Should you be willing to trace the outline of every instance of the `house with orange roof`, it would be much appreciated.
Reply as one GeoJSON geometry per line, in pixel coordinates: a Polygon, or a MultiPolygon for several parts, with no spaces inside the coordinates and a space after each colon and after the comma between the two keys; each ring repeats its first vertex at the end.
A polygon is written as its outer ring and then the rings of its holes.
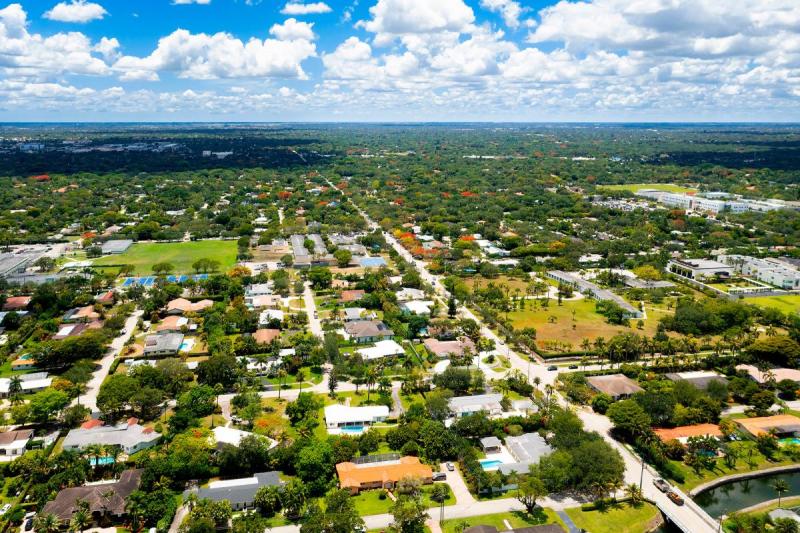
{"type": "Polygon", "coordinates": [[[349,491],[354,495],[363,490],[378,489],[394,489],[397,483],[404,478],[410,477],[420,479],[425,485],[433,482],[432,477],[433,473],[430,466],[421,464],[417,457],[407,456],[397,460],[374,463],[358,464],[350,462],[337,463],[336,468],[339,479],[340,487],[349,491]]]}
{"type": "Polygon", "coordinates": [[[65,322],[91,322],[99,319],[100,315],[94,309],[92,305],[72,309],[65,314],[62,319],[65,322]]]}
{"type": "Polygon", "coordinates": [[[690,437],[704,437],[708,436],[717,437],[723,436],[718,425],[705,423],[706,424],[699,424],[683,426],[679,426],[674,428],[657,428],[653,431],[664,443],[675,439],[685,445],[690,437]]]}
{"type": "Polygon", "coordinates": [[[736,419],[735,422],[745,431],[754,437],[766,434],[773,434],[779,438],[788,438],[800,436],[800,420],[797,416],[786,414],[780,414],[771,416],[750,418],[736,419]]]}
{"type": "Polygon", "coordinates": [[[175,315],[171,315],[164,318],[156,327],[156,331],[161,332],[177,332],[181,331],[183,327],[189,327],[189,320],[185,317],[175,315]]]}
{"type": "Polygon", "coordinates": [[[269,344],[276,340],[280,338],[281,332],[279,329],[274,329],[262,328],[254,332],[252,336],[256,343],[263,345],[269,344]]]}
{"type": "Polygon", "coordinates": [[[30,304],[31,300],[31,296],[12,296],[7,298],[2,308],[3,311],[18,311],[26,309],[30,304]]]}
{"type": "Polygon", "coordinates": [[[197,302],[192,302],[184,298],[178,298],[168,302],[166,312],[168,314],[182,314],[190,312],[200,312],[213,306],[214,301],[207,299],[201,300],[197,302]]]}

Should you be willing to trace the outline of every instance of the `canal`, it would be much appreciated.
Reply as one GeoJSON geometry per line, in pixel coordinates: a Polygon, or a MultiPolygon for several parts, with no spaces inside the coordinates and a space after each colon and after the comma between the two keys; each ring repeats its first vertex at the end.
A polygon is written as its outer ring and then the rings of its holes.
{"type": "Polygon", "coordinates": [[[774,474],[756,478],[744,479],[731,481],[702,492],[694,497],[694,501],[716,520],[720,515],[727,514],[767,501],[779,498],[773,487],[776,481],[780,479],[785,480],[789,486],[789,490],[782,494],[783,498],[795,496],[800,496],[800,471],[774,474]]]}

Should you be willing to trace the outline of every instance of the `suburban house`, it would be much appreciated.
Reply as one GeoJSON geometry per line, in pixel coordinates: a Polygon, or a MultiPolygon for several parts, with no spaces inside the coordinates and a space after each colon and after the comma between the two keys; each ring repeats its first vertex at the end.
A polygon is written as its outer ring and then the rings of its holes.
{"type": "Polygon", "coordinates": [[[346,323],[344,327],[345,335],[347,339],[360,344],[369,343],[374,343],[394,336],[394,332],[385,325],[382,321],[372,320],[360,320],[346,323]]]}
{"type": "Polygon", "coordinates": [[[403,313],[421,315],[431,315],[431,309],[434,305],[434,302],[430,300],[410,300],[400,304],[400,308],[403,313]]]}
{"type": "Polygon", "coordinates": [[[412,288],[405,287],[396,292],[396,297],[399,302],[409,301],[414,300],[422,300],[425,298],[425,294],[423,290],[412,288]]]}
{"type": "Polygon", "coordinates": [[[166,313],[171,315],[174,314],[178,314],[178,315],[191,312],[198,313],[213,306],[213,301],[208,299],[204,299],[197,302],[192,302],[184,298],[177,298],[167,303],[166,309],[166,313]]]}
{"type": "Polygon", "coordinates": [[[611,374],[613,375],[593,376],[587,378],[588,385],[597,392],[605,394],[616,400],[627,398],[634,394],[643,390],[636,382],[622,374],[611,374]]]}
{"type": "Polygon", "coordinates": [[[143,352],[145,356],[173,356],[177,354],[184,340],[184,335],[181,333],[174,332],[170,333],[161,333],[153,335],[148,335],[145,339],[143,352]]]}
{"type": "Polygon", "coordinates": [[[189,320],[185,317],[177,315],[171,315],[164,318],[156,327],[156,331],[160,333],[163,332],[180,332],[184,327],[189,328],[189,320]]]}
{"type": "Polygon", "coordinates": [[[506,447],[516,462],[512,463],[506,463],[499,465],[498,470],[505,475],[510,475],[514,473],[520,474],[524,474],[528,473],[531,465],[537,464],[543,456],[548,455],[554,451],[547,443],[543,437],[537,433],[527,433],[519,436],[508,436],[505,440],[506,447]]]}
{"type": "Polygon", "coordinates": [[[266,283],[261,283],[248,285],[245,289],[245,299],[256,296],[271,295],[274,291],[274,281],[269,281],[266,283]]]}
{"type": "Polygon", "coordinates": [[[690,437],[705,437],[709,436],[717,438],[723,436],[717,424],[703,423],[705,424],[699,424],[684,426],[680,426],[673,428],[658,428],[653,431],[663,442],[667,442],[671,440],[676,440],[685,445],[690,437]]]}
{"type": "Polygon", "coordinates": [[[706,371],[691,371],[687,372],[668,373],[664,375],[666,378],[674,382],[683,381],[690,383],[695,387],[701,390],[706,390],[710,382],[715,381],[727,385],[727,379],[716,372],[706,371]]]}
{"type": "Polygon", "coordinates": [[[324,408],[326,426],[328,430],[357,429],[361,429],[369,427],[376,423],[386,420],[389,414],[389,408],[384,405],[380,405],[360,406],[356,407],[337,404],[329,405],[324,408]]]}
{"type": "Polygon", "coordinates": [[[124,453],[131,454],[149,448],[155,445],[162,436],[152,429],[141,426],[136,418],[131,418],[127,421],[114,426],[103,425],[101,421],[93,419],[82,424],[80,428],[70,430],[63,442],[63,450],[69,450],[80,451],[94,444],[99,444],[109,446],[119,446],[124,453]]]}
{"type": "Polygon", "coordinates": [[[28,429],[26,430],[18,430],[8,431],[0,433],[0,455],[4,458],[21,456],[25,452],[27,444],[31,439],[33,435],[33,430],[28,429]]]}
{"type": "MultiPolygon", "coordinates": [[[[23,374],[18,376],[21,381],[22,394],[34,393],[41,391],[49,387],[52,383],[52,378],[48,376],[48,372],[34,372],[36,373],[23,374]]],[[[0,398],[8,397],[11,383],[11,378],[0,378],[0,398]]]]}
{"type": "Polygon", "coordinates": [[[454,340],[443,341],[433,338],[426,339],[423,344],[429,353],[439,358],[458,357],[462,357],[467,353],[475,353],[476,348],[471,339],[465,337],[460,339],[454,340]]]}
{"type": "Polygon", "coordinates": [[[376,318],[376,314],[372,311],[368,311],[364,308],[358,307],[352,307],[343,309],[344,317],[344,321],[348,322],[364,320],[372,320],[376,318]]]}
{"type": "Polygon", "coordinates": [[[779,438],[790,438],[800,436],[800,418],[793,415],[784,414],[770,416],[750,418],[736,419],[735,422],[745,431],[754,437],[770,433],[779,438]]]}
{"type": "Polygon", "coordinates": [[[282,332],[278,329],[270,329],[262,328],[255,331],[252,335],[255,342],[260,345],[267,345],[279,339],[282,332]]]}
{"type": "Polygon", "coordinates": [[[107,306],[113,305],[115,300],[115,290],[109,290],[95,296],[95,300],[98,304],[102,305],[107,306]]]}
{"type": "Polygon", "coordinates": [[[762,384],[774,379],[775,383],[786,379],[798,382],[800,383],[800,370],[785,368],[773,368],[763,372],[753,365],[740,364],[735,367],[737,371],[744,371],[755,382],[762,384]]]}
{"type": "Polygon", "coordinates": [[[225,445],[231,445],[236,447],[240,446],[242,440],[248,437],[254,437],[261,439],[270,443],[270,448],[274,447],[277,443],[277,442],[265,436],[246,431],[240,430],[235,428],[223,426],[215,426],[212,431],[213,436],[212,437],[214,443],[218,449],[225,445]]]}
{"type": "Polygon", "coordinates": [[[100,315],[94,309],[93,305],[87,305],[89,306],[80,307],[69,310],[63,315],[62,320],[64,322],[91,322],[99,319],[100,315]]]}
{"type": "Polygon", "coordinates": [[[11,362],[12,371],[18,371],[32,369],[36,367],[37,360],[30,354],[23,354],[23,355],[11,362]]]}
{"type": "Polygon", "coordinates": [[[433,483],[431,466],[421,464],[417,457],[407,456],[397,460],[364,464],[356,464],[352,462],[337,463],[336,468],[341,488],[349,490],[353,495],[358,494],[361,490],[378,489],[393,489],[400,480],[407,477],[419,478],[423,483],[428,484],[433,483]]]}
{"type": "Polygon", "coordinates": [[[344,303],[348,303],[357,301],[361,299],[365,296],[365,291],[358,289],[356,290],[342,290],[340,297],[340,302],[344,303]]]}
{"type": "Polygon", "coordinates": [[[277,308],[281,306],[283,300],[281,296],[276,294],[270,295],[259,295],[246,298],[245,302],[248,308],[252,309],[256,309],[277,308]]]}
{"type": "Polygon", "coordinates": [[[379,341],[373,346],[359,349],[357,351],[365,361],[374,360],[405,354],[405,352],[402,346],[392,339],[379,341]]]}
{"type": "Polygon", "coordinates": [[[502,441],[498,438],[494,436],[488,436],[480,439],[481,449],[486,453],[500,453],[502,449],[502,441]]]}
{"type": "Polygon", "coordinates": [[[452,397],[449,401],[449,406],[451,411],[456,418],[467,416],[480,412],[484,412],[489,416],[498,416],[502,414],[503,410],[501,406],[502,394],[486,394],[467,396],[452,397]]]}
{"type": "Polygon", "coordinates": [[[127,499],[140,485],[142,470],[136,469],[130,469],[122,472],[118,480],[97,482],[78,487],[71,487],[61,490],[54,500],[50,501],[44,506],[42,513],[55,515],[62,524],[69,523],[74,513],[78,510],[80,502],[87,502],[94,522],[105,516],[120,519],[126,515],[126,509],[127,499]]]}
{"type": "Polygon", "coordinates": [[[66,324],[62,324],[57,332],[52,337],[53,340],[61,340],[72,337],[78,336],[87,330],[94,329],[98,329],[102,328],[103,324],[100,320],[95,320],[91,322],[85,322],[66,324]]]}
{"type": "Polygon", "coordinates": [[[26,309],[30,304],[32,297],[30,296],[9,296],[6,300],[2,308],[3,311],[18,311],[26,309]]]}
{"type": "Polygon", "coordinates": [[[193,492],[195,492],[199,500],[206,499],[217,501],[227,500],[234,511],[239,511],[253,507],[255,494],[262,487],[271,486],[279,487],[283,484],[277,471],[255,473],[252,477],[215,481],[209,483],[208,487],[184,491],[184,498],[193,492]]]}

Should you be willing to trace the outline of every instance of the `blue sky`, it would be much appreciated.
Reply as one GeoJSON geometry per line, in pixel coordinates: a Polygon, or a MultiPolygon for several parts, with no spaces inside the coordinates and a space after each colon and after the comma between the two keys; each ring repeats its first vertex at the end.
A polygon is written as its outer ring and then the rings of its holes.
{"type": "Polygon", "coordinates": [[[179,121],[404,121],[511,120],[518,121],[594,120],[800,121],[800,4],[795,0],[580,0],[328,0],[324,2],[298,0],[25,0],[0,2],[0,121],[150,120],[179,121]]]}

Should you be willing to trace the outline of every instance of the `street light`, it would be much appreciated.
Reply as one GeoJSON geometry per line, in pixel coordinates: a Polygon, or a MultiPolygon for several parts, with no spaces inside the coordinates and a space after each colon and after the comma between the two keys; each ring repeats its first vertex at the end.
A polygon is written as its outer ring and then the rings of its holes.
{"type": "Polygon", "coordinates": [[[640,491],[643,491],[643,478],[645,467],[645,463],[644,458],[640,456],[641,461],[642,465],[640,476],[640,491]]]}

